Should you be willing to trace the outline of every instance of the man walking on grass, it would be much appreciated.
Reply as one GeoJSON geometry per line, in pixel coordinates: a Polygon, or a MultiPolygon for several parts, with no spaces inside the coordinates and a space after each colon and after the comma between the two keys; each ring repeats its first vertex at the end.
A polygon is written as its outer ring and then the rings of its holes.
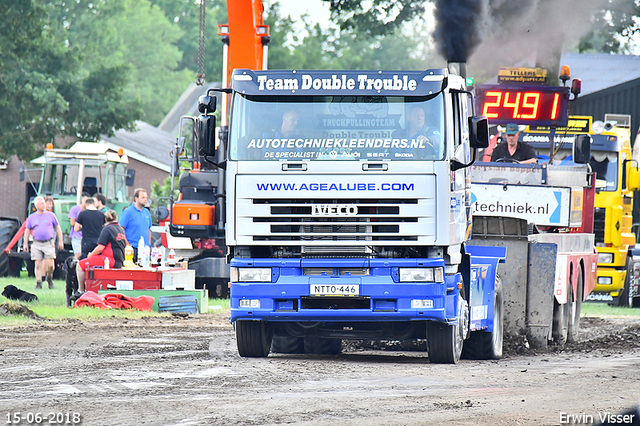
{"type": "Polygon", "coordinates": [[[35,200],[36,212],[30,215],[26,222],[24,237],[24,252],[31,252],[31,259],[35,261],[36,289],[42,289],[42,284],[41,277],[45,276],[45,271],[49,289],[53,289],[54,285],[52,281],[56,255],[56,245],[55,247],[56,233],[58,238],[58,247],[61,251],[64,247],[62,231],[55,214],[46,210],[45,198],[39,195],[35,200]],[[29,248],[29,237],[33,235],[33,244],[29,248]]]}

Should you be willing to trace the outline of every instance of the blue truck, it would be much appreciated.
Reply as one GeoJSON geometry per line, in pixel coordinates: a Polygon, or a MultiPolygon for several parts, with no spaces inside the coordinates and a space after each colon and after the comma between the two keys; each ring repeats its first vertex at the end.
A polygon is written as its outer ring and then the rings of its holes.
{"type": "MultiPolygon", "coordinates": [[[[186,212],[180,225],[172,224],[172,235],[200,232],[225,235],[230,274],[231,320],[235,328],[239,355],[246,357],[266,357],[270,352],[326,354],[340,353],[343,339],[405,340],[426,339],[430,361],[440,363],[457,363],[462,354],[474,358],[498,358],[502,356],[503,322],[502,283],[497,275],[498,263],[506,259],[506,247],[475,245],[471,239],[470,168],[478,148],[487,147],[489,139],[487,118],[474,115],[474,99],[463,78],[443,68],[423,71],[234,71],[222,105],[222,127],[216,136],[216,97],[213,88],[199,100],[191,161],[204,166],[181,177],[181,200],[173,206],[174,211],[186,212]]],[[[183,141],[177,144],[176,154],[184,152],[183,141]]]]}

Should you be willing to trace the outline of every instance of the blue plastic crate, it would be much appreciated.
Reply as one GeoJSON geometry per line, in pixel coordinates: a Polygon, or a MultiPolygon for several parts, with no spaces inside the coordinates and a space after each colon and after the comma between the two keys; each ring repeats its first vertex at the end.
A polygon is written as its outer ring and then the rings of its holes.
{"type": "Polygon", "coordinates": [[[177,312],[195,314],[199,312],[197,298],[195,295],[180,295],[176,296],[161,296],[158,300],[158,306],[159,312],[177,312]]]}

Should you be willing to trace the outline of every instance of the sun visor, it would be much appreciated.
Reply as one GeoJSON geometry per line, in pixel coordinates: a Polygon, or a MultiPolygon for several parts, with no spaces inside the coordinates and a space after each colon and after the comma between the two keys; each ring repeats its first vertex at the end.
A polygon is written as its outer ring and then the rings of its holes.
{"type": "Polygon", "coordinates": [[[314,71],[297,70],[287,71],[265,71],[235,70],[232,77],[232,89],[237,92],[250,95],[298,95],[302,96],[335,95],[348,96],[352,95],[387,96],[422,96],[435,94],[443,90],[445,78],[447,74],[447,69],[438,69],[422,71],[314,71]]]}

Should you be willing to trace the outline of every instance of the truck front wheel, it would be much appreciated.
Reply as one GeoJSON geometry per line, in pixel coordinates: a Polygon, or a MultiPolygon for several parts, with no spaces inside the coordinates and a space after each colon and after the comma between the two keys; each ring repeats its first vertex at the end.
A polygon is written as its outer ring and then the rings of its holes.
{"type": "Polygon", "coordinates": [[[236,335],[238,352],[241,357],[267,357],[270,351],[273,335],[263,321],[250,321],[238,320],[235,324],[236,335]]]}
{"type": "Polygon", "coordinates": [[[464,340],[468,329],[469,319],[468,307],[464,298],[460,297],[458,307],[458,321],[456,325],[450,325],[441,323],[427,322],[427,334],[428,356],[432,363],[443,363],[456,364],[460,359],[462,352],[464,340]]]}
{"type": "Polygon", "coordinates": [[[271,347],[271,352],[275,353],[290,354],[300,354],[304,353],[303,339],[298,337],[292,336],[288,334],[274,334],[271,347]]]}

